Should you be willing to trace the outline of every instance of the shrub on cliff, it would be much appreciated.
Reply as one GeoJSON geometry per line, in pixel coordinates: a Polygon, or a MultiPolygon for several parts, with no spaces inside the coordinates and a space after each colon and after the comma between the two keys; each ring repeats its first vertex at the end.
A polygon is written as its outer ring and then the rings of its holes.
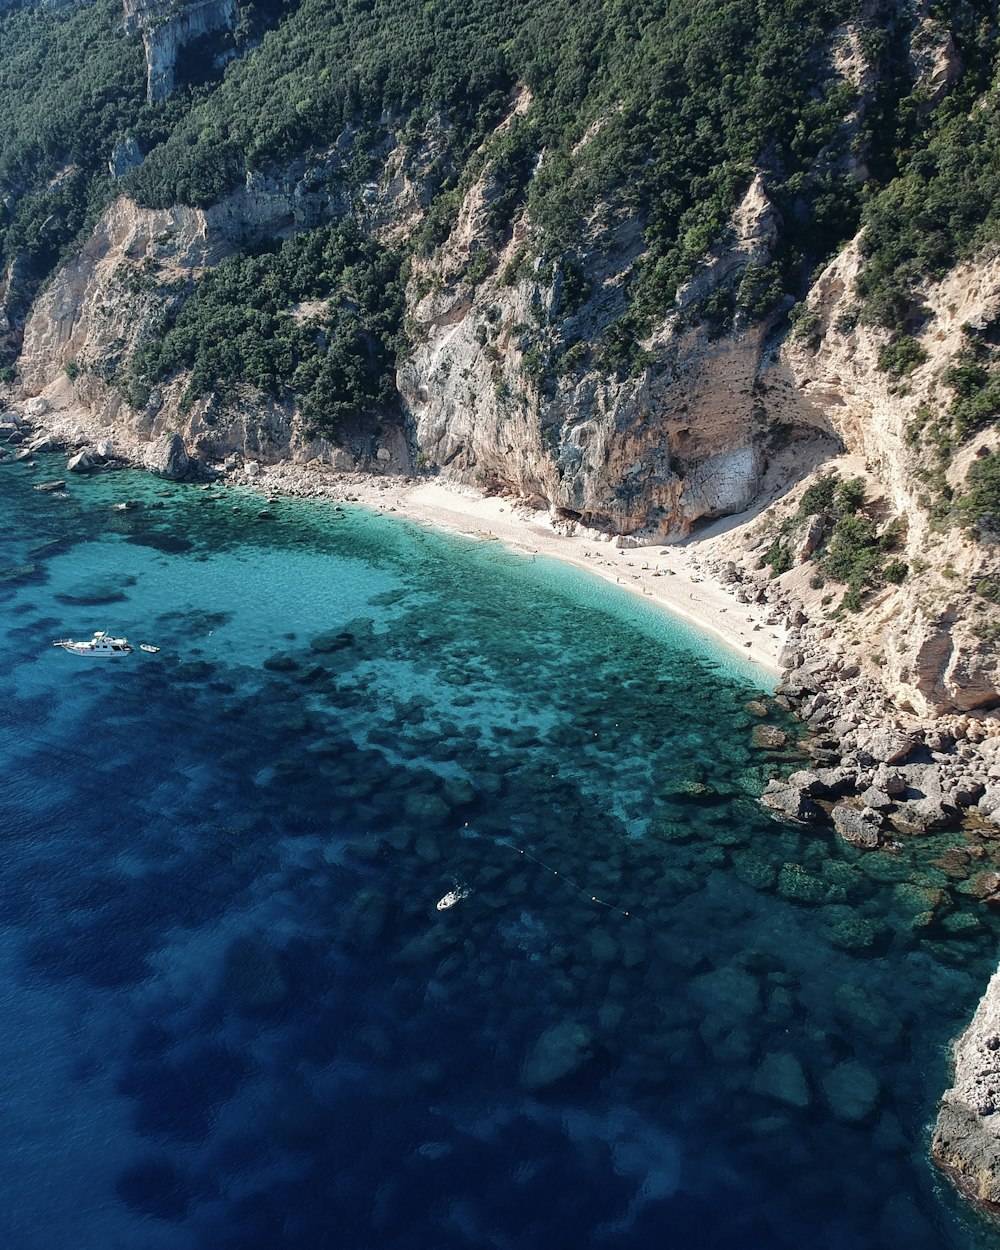
{"type": "Polygon", "coordinates": [[[965,482],[966,489],[958,503],[959,515],[965,524],[976,529],[980,537],[996,541],[1000,534],[1000,454],[989,452],[970,463],[965,482]]]}

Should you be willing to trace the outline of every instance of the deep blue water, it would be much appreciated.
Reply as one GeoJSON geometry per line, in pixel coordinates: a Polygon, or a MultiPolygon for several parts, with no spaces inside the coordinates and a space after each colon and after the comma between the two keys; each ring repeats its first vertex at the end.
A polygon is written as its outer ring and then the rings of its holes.
{"type": "Polygon", "coordinates": [[[970,876],[996,862],[994,847],[951,834],[865,857],[824,834],[771,822],[755,803],[772,761],[752,745],[748,702],[767,679],[644,602],[574,570],[355,510],[284,501],[262,522],[259,496],[162,484],[130,472],[71,482],[63,498],[32,490],[62,465],[0,465],[0,837],[0,1078],[3,1090],[0,1244],[6,1250],[351,1250],[621,1248],[917,1250],[988,1245],[993,1240],[926,1162],[927,1128],[948,1075],[946,1045],[970,1015],[997,958],[997,924],[971,893],[970,876]],[[50,639],[106,627],[163,649],[117,662],[85,661],[50,647],[50,639]],[[459,885],[471,893],[447,911],[434,904],[459,885]],[[111,510],[124,497],[144,500],[139,512],[111,510]]]}

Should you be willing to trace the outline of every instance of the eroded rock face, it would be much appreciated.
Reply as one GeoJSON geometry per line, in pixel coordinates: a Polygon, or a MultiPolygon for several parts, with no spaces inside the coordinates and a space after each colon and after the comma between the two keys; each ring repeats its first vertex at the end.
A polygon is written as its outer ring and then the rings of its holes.
{"type": "Polygon", "coordinates": [[[233,30],[236,8],[235,0],[183,0],[182,4],[173,0],[123,0],[126,31],[141,31],[147,60],[147,93],[150,103],[162,100],[174,90],[177,59],[185,47],[200,36],[219,30],[233,30]]]}
{"type": "Polygon", "coordinates": [[[993,976],[970,1024],[954,1045],[955,1083],[944,1095],[934,1130],[931,1149],[934,1160],[968,1196],[978,1202],[1000,1209],[1000,976],[1000,971],[993,976]]]}

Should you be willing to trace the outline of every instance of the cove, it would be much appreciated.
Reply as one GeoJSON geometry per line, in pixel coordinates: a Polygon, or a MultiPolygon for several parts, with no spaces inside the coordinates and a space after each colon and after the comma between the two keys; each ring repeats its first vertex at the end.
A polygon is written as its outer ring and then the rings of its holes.
{"type": "Polygon", "coordinates": [[[1,816],[5,856],[0,883],[0,1062],[5,1098],[0,1236],[10,1250],[126,1245],[150,1250],[535,1247],[977,1248],[993,1239],[926,1162],[927,1127],[947,1077],[947,1044],[969,1017],[996,961],[997,922],[974,895],[974,879],[993,854],[955,832],[864,855],[827,833],[774,822],[756,804],[775,757],[754,747],[748,701],[761,692],[763,675],[640,599],[570,568],[352,509],[280,500],[263,521],[259,495],[162,483],[130,471],[71,481],[62,495],[34,491],[62,462],[0,466],[1,816]],[[159,655],[89,665],[48,645],[102,627],[160,647],[159,655]],[[461,887],[470,893],[445,911],[436,902],[461,887]]]}

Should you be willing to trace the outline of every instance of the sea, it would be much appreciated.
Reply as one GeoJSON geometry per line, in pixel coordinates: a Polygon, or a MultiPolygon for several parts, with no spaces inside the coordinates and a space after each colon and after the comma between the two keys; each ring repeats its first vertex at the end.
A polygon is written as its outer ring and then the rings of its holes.
{"type": "Polygon", "coordinates": [[[997,1240],[928,1161],[929,1127],[949,1078],[949,1042],[967,1023],[998,959],[998,920],[976,896],[976,875],[1000,865],[997,845],[954,831],[863,854],[823,830],[774,821],[756,801],[771,774],[799,763],[795,741],[778,754],[755,745],[752,701],[770,693],[770,676],[644,599],[568,566],[347,505],[164,482],[132,470],[68,476],[62,458],[39,456],[35,464],[0,463],[0,1086],[0,1245],[5,1250],[884,1250],[968,1250],[997,1240]],[[50,644],[105,629],[160,649],[115,660],[84,660],[50,644]],[[61,492],[34,487],[67,475],[61,492]]]}

